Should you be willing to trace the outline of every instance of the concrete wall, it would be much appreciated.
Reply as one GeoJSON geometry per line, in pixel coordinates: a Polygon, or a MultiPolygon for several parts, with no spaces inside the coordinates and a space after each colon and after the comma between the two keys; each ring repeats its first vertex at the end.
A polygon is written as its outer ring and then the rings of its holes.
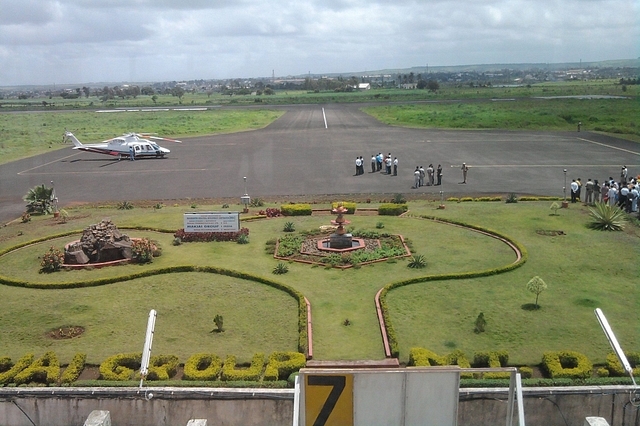
{"type": "MultiPolygon", "coordinates": [[[[210,426],[292,425],[293,390],[186,388],[145,388],[143,392],[136,388],[0,388],[0,426],[81,426],[92,410],[110,410],[112,426],[172,426],[185,425],[192,418],[207,419],[210,426]]],[[[637,407],[633,407],[629,402],[630,387],[614,386],[608,387],[552,388],[525,388],[525,416],[527,426],[544,426],[555,425],[582,426],[586,416],[599,416],[605,418],[611,426],[640,426],[640,414],[637,407]]],[[[460,389],[458,425],[466,426],[504,425],[507,411],[507,389],[460,389]]]]}

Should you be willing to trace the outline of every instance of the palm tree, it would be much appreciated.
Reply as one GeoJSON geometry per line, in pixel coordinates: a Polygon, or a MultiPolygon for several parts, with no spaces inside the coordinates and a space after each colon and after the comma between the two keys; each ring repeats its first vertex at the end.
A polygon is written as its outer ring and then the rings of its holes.
{"type": "Polygon", "coordinates": [[[26,209],[27,213],[49,214],[52,213],[54,196],[53,194],[54,188],[48,188],[43,184],[28,190],[30,191],[23,198],[27,203],[26,209]]]}

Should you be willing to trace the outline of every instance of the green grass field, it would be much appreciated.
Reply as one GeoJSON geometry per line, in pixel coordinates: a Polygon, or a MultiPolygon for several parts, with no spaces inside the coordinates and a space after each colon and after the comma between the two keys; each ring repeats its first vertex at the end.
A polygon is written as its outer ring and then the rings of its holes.
{"type": "MultiPolygon", "coordinates": [[[[549,202],[491,203],[482,202],[448,203],[446,210],[437,210],[434,201],[411,201],[410,215],[435,215],[493,229],[522,243],[530,256],[525,266],[501,275],[475,279],[414,284],[391,291],[387,299],[400,346],[400,359],[406,363],[410,347],[421,346],[442,354],[461,348],[470,358],[477,350],[508,350],[513,364],[539,364],[543,351],[566,349],[582,352],[594,362],[602,363],[610,348],[592,312],[597,306],[603,309],[626,351],[640,348],[637,279],[638,227],[630,224],[625,232],[611,233],[587,230],[588,208],[574,205],[552,217],[549,202]],[[522,308],[536,299],[526,288],[527,281],[537,274],[550,286],[540,297],[541,310],[533,311],[522,308]],[[475,318],[482,311],[487,319],[487,332],[478,335],[473,332],[475,318]],[[553,237],[538,234],[536,230],[563,230],[567,235],[553,237]]],[[[159,311],[153,352],[175,354],[184,362],[189,355],[204,351],[236,355],[240,362],[248,362],[255,351],[296,350],[297,302],[288,295],[258,283],[206,273],[179,273],[132,280],[93,288],[42,290],[0,285],[0,327],[3,331],[3,355],[16,359],[25,353],[55,350],[62,362],[68,362],[76,351],[85,351],[90,363],[96,363],[113,354],[141,350],[147,312],[152,308],[159,311]],[[48,330],[67,325],[84,325],[88,331],[81,338],[55,342],[44,336],[48,330]],[[211,333],[216,313],[225,318],[225,333],[211,333]]],[[[219,266],[257,275],[286,284],[302,292],[312,304],[314,359],[378,359],[384,356],[374,305],[374,294],[385,285],[398,280],[435,274],[483,270],[507,265],[516,259],[512,250],[496,240],[471,231],[414,217],[351,216],[355,229],[374,229],[377,222],[383,222],[385,232],[400,233],[409,239],[414,252],[427,257],[427,269],[408,269],[406,260],[380,263],[355,269],[340,270],[295,263],[288,264],[290,273],[276,276],[270,272],[278,262],[265,252],[265,241],[283,234],[284,221],[293,221],[298,231],[329,223],[329,215],[243,222],[250,230],[250,243],[187,243],[173,247],[172,235],[145,231],[124,231],[133,237],[145,236],[158,241],[164,252],[149,265],[132,265],[90,270],[38,274],[39,258],[51,244],[60,247],[75,235],[22,248],[0,257],[0,276],[37,283],[71,282],[175,265],[219,266]],[[347,318],[352,325],[342,325],[347,318]]],[[[109,216],[119,227],[134,226],[181,228],[183,211],[194,211],[181,205],[158,210],[138,207],[126,212],[112,208],[69,208],[70,219],[65,225],[49,217],[36,217],[29,223],[14,222],[0,229],[0,250],[37,238],[82,228],[109,216]]],[[[217,210],[220,206],[200,206],[201,210],[217,210]]]]}
{"type": "Polygon", "coordinates": [[[63,144],[63,135],[66,129],[72,132],[84,143],[94,143],[115,137],[127,132],[152,132],[164,137],[180,138],[192,136],[229,133],[263,128],[281,116],[285,112],[265,109],[245,110],[169,111],[109,113],[99,113],[91,111],[23,113],[0,114],[0,164],[26,157],[43,153],[48,150],[68,147],[70,143],[63,144]]]}

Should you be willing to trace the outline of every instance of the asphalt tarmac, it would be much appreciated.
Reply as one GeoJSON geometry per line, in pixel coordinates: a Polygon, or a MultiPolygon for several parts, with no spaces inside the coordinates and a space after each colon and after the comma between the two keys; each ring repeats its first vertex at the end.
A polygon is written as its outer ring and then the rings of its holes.
{"type": "Polygon", "coordinates": [[[232,134],[184,139],[182,144],[161,144],[172,150],[167,158],[130,161],[65,148],[0,166],[0,223],[20,217],[25,205],[22,197],[34,186],[53,182],[61,207],[81,202],[156,200],[240,197],[246,192],[253,197],[291,196],[336,194],[429,194],[436,199],[443,190],[445,196],[504,194],[563,196],[566,168],[567,189],[573,178],[604,180],[610,176],[618,180],[622,165],[627,165],[630,177],[640,174],[640,147],[637,143],[589,132],[549,132],[474,130],[469,131],[416,129],[388,126],[361,112],[357,103],[276,107],[286,109],[286,114],[264,129],[232,134]],[[443,186],[413,188],[415,166],[426,167],[430,164],[443,166],[443,186]],[[398,177],[370,172],[370,157],[380,152],[399,159],[398,177]],[[365,159],[365,175],[355,176],[355,162],[357,155],[365,159]],[[469,168],[467,184],[462,184],[461,166],[464,161],[469,168]]]}

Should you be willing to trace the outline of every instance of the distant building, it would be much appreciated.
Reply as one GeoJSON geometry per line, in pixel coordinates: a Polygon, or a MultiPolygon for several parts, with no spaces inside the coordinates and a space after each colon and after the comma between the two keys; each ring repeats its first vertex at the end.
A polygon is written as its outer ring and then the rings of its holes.
{"type": "Polygon", "coordinates": [[[371,84],[369,83],[360,83],[358,86],[358,90],[370,90],[371,88],[371,84]]]}

